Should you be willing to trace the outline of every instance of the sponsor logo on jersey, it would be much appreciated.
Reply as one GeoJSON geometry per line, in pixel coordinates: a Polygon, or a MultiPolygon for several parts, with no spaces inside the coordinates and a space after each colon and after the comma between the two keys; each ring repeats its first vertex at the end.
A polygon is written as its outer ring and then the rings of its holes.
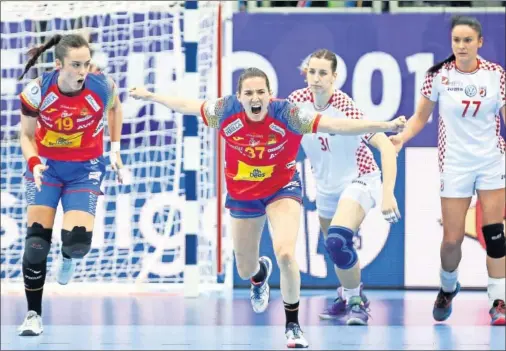
{"type": "Polygon", "coordinates": [[[259,140],[255,139],[256,138],[251,138],[249,141],[249,145],[253,147],[259,144],[259,140]]]}
{"type": "Polygon", "coordinates": [[[448,88],[447,86],[447,91],[463,91],[463,83],[460,81],[449,81],[448,88]]]}
{"type": "Polygon", "coordinates": [[[243,147],[234,145],[232,144],[227,145],[231,148],[236,150],[242,153],[243,153],[244,149],[243,147]]]}
{"type": "Polygon", "coordinates": [[[444,181],[442,178],[440,181],[440,191],[444,191],[444,181]]]}
{"type": "Polygon", "coordinates": [[[51,108],[46,111],[44,112],[47,113],[51,113],[56,112],[59,110],[55,108],[51,108]]]}
{"type": "Polygon", "coordinates": [[[277,140],[275,135],[273,134],[269,134],[268,138],[267,145],[272,145],[277,143],[277,140]]]}
{"type": "Polygon", "coordinates": [[[273,131],[278,133],[283,137],[286,135],[285,130],[274,123],[271,123],[269,126],[269,128],[273,131]]]}
{"type": "Polygon", "coordinates": [[[234,180],[259,182],[271,177],[273,173],[274,169],[274,165],[262,166],[252,166],[245,163],[239,160],[238,164],[238,168],[236,176],[232,179],[234,180]]]}
{"type": "Polygon", "coordinates": [[[287,162],[286,167],[288,169],[290,169],[296,166],[296,161],[292,161],[288,163],[287,162]]]}
{"type": "Polygon", "coordinates": [[[100,110],[100,106],[99,105],[96,101],[92,96],[88,94],[88,95],[85,96],[85,100],[88,102],[95,112],[98,112],[100,110]]]}
{"type": "Polygon", "coordinates": [[[83,107],[80,112],[81,117],[82,116],[86,116],[89,115],[89,110],[85,107],[83,107]]]}
{"type": "Polygon", "coordinates": [[[474,97],[476,95],[477,91],[477,89],[475,85],[467,85],[464,91],[466,95],[470,97],[474,97]]]}
{"type": "Polygon", "coordinates": [[[81,132],[70,134],[65,134],[56,132],[49,130],[45,135],[41,143],[43,145],[47,147],[56,148],[62,148],[60,147],[69,148],[77,148],[81,146],[82,137],[85,132],[81,132]]]}
{"type": "Polygon", "coordinates": [[[266,150],[270,153],[278,151],[282,149],[287,142],[287,141],[286,139],[283,143],[275,147],[268,149],[266,150]]]}
{"type": "Polygon", "coordinates": [[[91,118],[93,118],[93,115],[87,115],[82,118],[79,118],[76,120],[79,124],[79,122],[83,122],[89,120],[91,118]]]}
{"type": "Polygon", "coordinates": [[[94,122],[95,121],[91,121],[85,124],[81,125],[80,124],[77,128],[77,130],[81,130],[87,128],[93,124],[94,122]]]}
{"type": "Polygon", "coordinates": [[[224,128],[224,134],[228,137],[232,135],[244,127],[244,125],[242,121],[238,118],[227,126],[227,127],[224,128]]]}
{"type": "Polygon", "coordinates": [[[442,76],[441,84],[444,85],[448,85],[449,83],[449,78],[445,76],[442,76]]]}
{"type": "Polygon", "coordinates": [[[30,89],[30,93],[34,95],[38,93],[40,90],[38,86],[36,85],[35,85],[30,89]]]}
{"type": "Polygon", "coordinates": [[[479,87],[479,93],[480,97],[486,97],[487,93],[487,88],[486,86],[483,86],[479,87]]]}
{"type": "Polygon", "coordinates": [[[104,122],[104,118],[102,118],[98,124],[96,129],[92,135],[92,137],[96,137],[102,130],[105,124],[104,122]]]}
{"type": "Polygon", "coordinates": [[[52,104],[58,99],[58,97],[54,92],[50,92],[44,99],[39,109],[41,111],[43,111],[52,104]]]}
{"type": "Polygon", "coordinates": [[[239,141],[244,139],[245,138],[241,137],[235,136],[237,137],[233,137],[231,138],[235,141],[239,141]]]}
{"type": "Polygon", "coordinates": [[[70,113],[67,111],[63,111],[61,115],[61,118],[71,117],[72,115],[72,113],[70,113]]]}

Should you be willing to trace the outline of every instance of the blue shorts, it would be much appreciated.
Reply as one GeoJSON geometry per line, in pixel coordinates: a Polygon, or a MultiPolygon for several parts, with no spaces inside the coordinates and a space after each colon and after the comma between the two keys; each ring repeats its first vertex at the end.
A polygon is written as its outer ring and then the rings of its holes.
{"type": "Polygon", "coordinates": [[[99,157],[88,161],[77,162],[67,161],[59,161],[41,158],[41,160],[49,167],[43,173],[41,192],[37,190],[32,173],[28,169],[24,174],[27,186],[26,190],[27,206],[36,205],[48,206],[56,209],[61,198],[64,213],[71,210],[83,211],[95,215],[96,207],[98,196],[103,194],[100,188],[102,182],[105,175],[105,161],[103,157],[99,157]]]}
{"type": "Polygon", "coordinates": [[[230,215],[234,218],[254,218],[262,216],[266,214],[265,208],[271,203],[282,198],[290,198],[295,200],[300,203],[302,203],[302,192],[301,181],[298,173],[296,172],[290,182],[271,196],[265,198],[254,200],[235,200],[229,195],[227,195],[225,207],[229,209],[230,215]]]}

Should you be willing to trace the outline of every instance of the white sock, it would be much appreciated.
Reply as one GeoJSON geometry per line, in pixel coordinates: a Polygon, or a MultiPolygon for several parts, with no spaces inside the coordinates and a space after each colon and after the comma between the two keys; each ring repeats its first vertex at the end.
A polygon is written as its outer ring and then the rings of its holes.
{"type": "Polygon", "coordinates": [[[444,271],[441,267],[440,271],[440,275],[441,287],[444,292],[451,293],[455,291],[457,286],[458,274],[458,269],[452,272],[450,272],[444,271]]]}
{"type": "Polygon", "coordinates": [[[360,285],[357,287],[352,289],[348,289],[343,287],[343,297],[347,302],[349,301],[351,297],[358,296],[360,296],[360,285]]]}
{"type": "Polygon", "coordinates": [[[489,301],[489,306],[492,306],[494,301],[498,299],[501,300],[506,301],[506,278],[493,278],[489,277],[488,280],[488,287],[487,289],[489,301]]]}

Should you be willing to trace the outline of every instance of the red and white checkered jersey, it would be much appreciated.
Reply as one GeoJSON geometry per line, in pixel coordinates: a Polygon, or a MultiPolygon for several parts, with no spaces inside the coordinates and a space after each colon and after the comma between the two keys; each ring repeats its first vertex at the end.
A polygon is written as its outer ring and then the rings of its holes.
{"type": "MultiPolygon", "coordinates": [[[[317,190],[321,194],[332,194],[338,192],[352,180],[362,175],[380,171],[369,148],[366,144],[374,134],[370,133],[362,136],[345,136],[319,132],[314,134],[307,134],[303,136],[301,144],[306,155],[310,160],[316,181],[317,190]]],[[[352,99],[345,93],[336,89],[325,107],[319,109],[315,107],[313,95],[308,87],[292,92],[287,99],[305,110],[336,118],[362,119],[364,116],[361,110],[357,108],[352,99]]]]}
{"type": "Polygon", "coordinates": [[[440,172],[466,172],[481,169],[503,158],[505,154],[505,143],[500,134],[500,108],[506,104],[505,89],[505,70],[497,64],[480,59],[478,63],[478,68],[473,72],[467,73],[459,71],[454,61],[447,63],[437,72],[433,74],[427,73],[421,92],[424,96],[434,102],[439,101],[439,132],[438,136],[439,166],[440,172]]]}

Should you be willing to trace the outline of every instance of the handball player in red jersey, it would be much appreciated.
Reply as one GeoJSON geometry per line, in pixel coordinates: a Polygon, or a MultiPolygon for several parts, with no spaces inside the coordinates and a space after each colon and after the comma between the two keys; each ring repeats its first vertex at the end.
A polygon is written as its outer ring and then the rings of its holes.
{"type": "Polygon", "coordinates": [[[259,257],[260,238],[267,217],[270,223],[274,250],[280,270],[280,282],[286,318],[285,331],[287,347],[294,348],[308,347],[308,343],[301,330],[298,319],[300,291],[300,273],[295,256],[295,250],[301,214],[301,182],[296,169],[296,158],[303,134],[325,131],[338,134],[351,135],[387,131],[401,131],[405,123],[404,117],[388,122],[337,119],[306,111],[287,101],[273,99],[268,78],[264,72],[256,68],[248,68],[240,75],[236,94],[213,100],[203,101],[164,96],[149,92],[143,87],[135,87],[129,90],[132,97],[160,103],[175,111],[190,115],[200,115],[207,126],[218,129],[226,144],[225,153],[225,174],[228,194],[225,206],[230,210],[233,245],[238,273],[242,278],[251,280],[251,301],[254,312],[260,313],[266,309],[269,301],[269,289],[268,280],[272,270],[272,261],[267,257],[259,257]]]}
{"type": "Polygon", "coordinates": [[[105,172],[105,161],[103,155],[103,129],[107,118],[111,139],[110,161],[121,183],[120,141],[123,117],[121,106],[114,82],[101,73],[90,73],[91,55],[88,42],[80,34],[61,35],[57,34],[42,46],[31,49],[28,53],[30,57],[20,80],[35,63],[42,53],[54,46],[56,70],[45,73],[28,83],[20,95],[21,105],[21,148],[28,165],[25,175],[27,207],[27,232],[22,267],[28,310],[25,320],[18,330],[21,336],[38,335],[43,332],[42,319],[42,296],[46,275],[47,256],[51,247],[52,233],[57,206],[61,199],[64,214],[61,235],[62,246],[61,250],[62,256],[57,279],[60,284],[67,284],[73,274],[76,259],[81,259],[90,251],[97,199],[102,193],[100,188],[105,172]]]}

